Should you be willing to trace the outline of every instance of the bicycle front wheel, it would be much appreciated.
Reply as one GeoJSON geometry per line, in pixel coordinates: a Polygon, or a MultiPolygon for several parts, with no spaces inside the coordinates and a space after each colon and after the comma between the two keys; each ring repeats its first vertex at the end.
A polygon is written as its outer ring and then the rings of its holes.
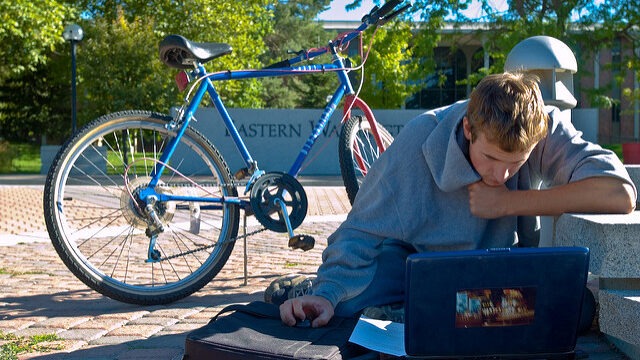
{"type": "Polygon", "coordinates": [[[351,117],[343,126],[339,141],[339,149],[338,149],[341,172],[343,180],[349,200],[352,205],[361,184],[369,169],[382,153],[393,141],[393,136],[380,124],[376,122],[376,127],[380,135],[381,143],[376,142],[370,123],[364,116],[358,115],[351,117]]]}
{"type": "Polygon", "coordinates": [[[148,212],[138,195],[149,183],[151,175],[168,143],[176,134],[167,124],[171,117],[150,112],[130,111],[106,115],[92,122],[72,137],[62,148],[54,160],[45,184],[44,203],[45,220],[53,245],[66,266],[86,285],[104,295],[123,302],[147,305],[169,303],[187,296],[202,288],[221,270],[231,253],[239,225],[239,205],[211,201],[237,196],[228,167],[219,153],[205,137],[191,128],[187,128],[180,140],[155,189],[160,195],[181,196],[183,200],[158,201],[152,206],[163,229],[152,242],[148,212]],[[210,199],[210,202],[195,201],[194,197],[210,199]]]}

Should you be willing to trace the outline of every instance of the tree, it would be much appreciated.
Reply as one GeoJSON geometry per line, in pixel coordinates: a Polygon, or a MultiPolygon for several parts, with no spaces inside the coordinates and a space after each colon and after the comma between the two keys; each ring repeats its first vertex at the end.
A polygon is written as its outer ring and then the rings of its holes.
{"type": "Polygon", "coordinates": [[[0,54],[0,83],[11,76],[22,74],[29,71],[36,71],[42,68],[48,61],[57,47],[63,44],[62,31],[66,20],[72,18],[75,12],[74,8],[55,0],[5,0],[0,2],[0,54]]]}
{"type": "MultiPolygon", "coordinates": [[[[191,40],[199,42],[220,42],[229,43],[233,48],[232,54],[216,59],[207,66],[210,71],[231,70],[260,67],[259,57],[265,50],[262,37],[269,32],[271,25],[271,11],[266,0],[253,0],[240,2],[229,0],[209,0],[177,2],[169,0],[154,0],[143,2],[135,2],[120,0],[83,0],[83,7],[94,20],[100,19],[112,23],[134,23],[142,21],[148,24],[146,31],[156,39],[148,38],[144,46],[149,48],[149,53],[157,57],[157,45],[163,37],[169,34],[180,34],[191,40]]],[[[257,80],[223,81],[216,85],[227,106],[234,107],[252,107],[261,105],[261,86],[257,80]]],[[[111,41],[106,41],[103,46],[111,47],[111,41]]],[[[163,76],[168,75],[166,66],[163,71],[163,76]]],[[[144,86],[144,82],[138,82],[139,86],[144,86]]]]}
{"type": "MultiPolygon", "coordinates": [[[[68,130],[68,118],[70,103],[68,96],[69,76],[69,61],[68,48],[61,36],[65,23],[74,21],[81,23],[86,35],[78,50],[78,120],[81,125],[103,113],[130,108],[141,108],[167,112],[170,106],[181,103],[172,81],[174,71],[159,63],[157,58],[159,41],[167,34],[180,33],[195,41],[229,42],[234,47],[234,53],[210,63],[210,70],[247,68],[260,66],[259,56],[266,50],[262,38],[269,31],[271,11],[266,0],[254,0],[239,2],[229,0],[217,1],[211,0],[179,2],[161,0],[148,2],[112,0],[83,0],[66,3],[62,0],[13,0],[0,3],[0,100],[0,129],[5,136],[25,141],[45,132],[55,138],[65,137],[63,129],[68,130]],[[30,126],[19,126],[19,119],[30,126]],[[84,17],[78,21],[77,15],[81,12],[84,17]]],[[[258,80],[220,83],[220,92],[229,106],[260,106],[262,90],[258,80]]]]}
{"type": "MultiPolygon", "coordinates": [[[[172,33],[180,33],[195,41],[208,41],[229,43],[233,48],[233,53],[213,61],[209,69],[214,71],[256,68],[261,66],[260,57],[266,50],[263,37],[270,32],[272,25],[272,10],[269,6],[270,2],[266,0],[251,0],[242,2],[231,0],[205,0],[184,2],[177,6],[174,1],[166,1],[156,10],[157,30],[164,35],[172,33]]],[[[226,105],[230,107],[261,107],[263,103],[261,98],[262,88],[257,79],[250,80],[228,81],[217,83],[218,88],[225,101],[226,105]]]]}
{"type": "MultiPolygon", "coordinates": [[[[262,3],[258,0],[240,6],[236,1],[211,1],[206,2],[173,4],[161,1],[141,6],[137,1],[134,5],[117,2],[101,2],[86,4],[94,18],[86,23],[87,35],[82,45],[78,71],[82,81],[79,90],[83,97],[80,107],[81,121],[85,122],[106,113],[126,109],[147,109],[167,113],[172,106],[180,105],[182,99],[173,81],[175,71],[160,62],[158,56],[158,44],[166,34],[178,33],[194,41],[230,42],[234,50],[232,54],[215,60],[206,66],[211,70],[235,69],[255,66],[259,64],[257,56],[264,52],[261,37],[268,25],[254,25],[253,22],[262,22],[270,12],[257,5],[262,3]]],[[[228,106],[250,106],[261,103],[259,82],[249,80],[217,83],[218,90],[228,106]]]]}
{"type": "Polygon", "coordinates": [[[54,0],[11,0],[13,1],[0,1],[0,136],[12,141],[25,142],[40,142],[40,135],[50,135],[53,139],[62,137],[64,125],[70,127],[69,123],[68,70],[61,67],[66,59],[60,53],[66,45],[62,37],[62,32],[65,24],[72,21],[77,13],[73,5],[54,0]]]}
{"type": "MultiPolygon", "coordinates": [[[[370,54],[365,77],[370,83],[365,86],[363,97],[375,107],[391,108],[403,106],[408,96],[426,82],[426,77],[435,71],[434,51],[442,37],[440,30],[444,27],[445,19],[454,10],[458,8],[464,9],[471,1],[428,0],[418,0],[413,2],[413,6],[398,16],[398,22],[392,27],[388,24],[378,30],[376,42],[373,47],[375,51],[370,54]],[[420,19],[418,23],[414,21],[416,17],[420,19]]],[[[346,6],[347,11],[361,6],[361,0],[355,0],[346,6]]],[[[378,6],[385,1],[373,1],[378,6]]]]}
{"type": "Polygon", "coordinates": [[[154,20],[147,18],[140,18],[129,21],[123,16],[112,20],[98,18],[83,25],[87,32],[78,53],[79,98],[78,115],[79,123],[85,123],[99,116],[119,110],[138,109],[152,110],[167,113],[171,106],[175,105],[178,91],[172,82],[173,78],[168,70],[158,59],[158,40],[153,31],[154,20]]]}
{"type": "MultiPolygon", "coordinates": [[[[602,2],[587,0],[509,0],[507,9],[498,9],[494,7],[495,1],[487,0],[478,0],[481,12],[470,15],[468,10],[473,1],[427,0],[416,0],[412,9],[421,18],[420,28],[413,43],[415,61],[427,62],[434,57],[431,52],[443,35],[439,35],[445,24],[454,30],[445,35],[447,42],[454,44],[465,33],[459,29],[470,24],[477,28],[477,38],[483,39],[483,49],[489,53],[491,64],[489,68],[482,68],[465,81],[473,85],[488,73],[503,72],[504,61],[511,48],[526,38],[536,35],[548,35],[559,39],[573,48],[580,64],[591,60],[601,49],[613,49],[620,38],[628,39],[622,42],[627,45],[636,43],[640,7],[637,0],[618,0],[602,2]]],[[[593,106],[610,106],[616,102],[607,92],[612,86],[603,86],[599,89],[585,91],[590,97],[593,106]]],[[[614,82],[621,83],[624,71],[637,71],[639,62],[633,51],[625,51],[621,48],[624,58],[621,62],[625,68],[613,72],[619,74],[614,82]]],[[[579,76],[590,76],[585,69],[578,67],[579,76]]],[[[633,91],[623,86],[622,93],[631,95],[633,91]]],[[[418,81],[420,76],[411,76],[418,81]]]]}
{"type": "Polygon", "coordinates": [[[590,4],[583,13],[581,20],[578,24],[581,31],[574,33],[576,48],[581,50],[582,61],[591,60],[600,50],[613,50],[618,61],[600,65],[611,71],[613,75],[613,81],[596,89],[587,90],[592,106],[607,108],[620,105],[621,100],[630,102],[640,100],[640,92],[630,83],[625,84],[624,80],[627,74],[632,73],[636,79],[640,79],[640,63],[639,54],[637,50],[640,45],[640,32],[638,26],[640,19],[640,5],[637,0],[627,1],[616,0],[595,4],[590,4]],[[617,89],[618,94],[612,95],[613,89],[617,89]]]}
{"type": "Polygon", "coordinates": [[[393,108],[399,108],[403,106],[408,96],[416,90],[416,84],[410,81],[410,75],[417,73],[417,62],[412,61],[412,52],[407,40],[412,38],[412,28],[408,22],[395,22],[376,29],[366,32],[364,52],[369,54],[365,68],[365,80],[361,95],[371,107],[384,109],[393,108]],[[372,37],[374,44],[368,45],[372,37]]]}
{"type": "Polygon", "coordinates": [[[12,142],[24,143],[22,142],[39,143],[43,136],[50,142],[54,143],[63,141],[69,134],[71,128],[68,60],[59,56],[52,56],[48,63],[40,65],[33,71],[25,71],[19,74],[13,74],[4,80],[0,86],[0,136],[12,142]]]}
{"type": "MultiPolygon", "coordinates": [[[[268,65],[296,55],[289,53],[316,47],[326,46],[331,35],[324,30],[321,23],[314,20],[321,11],[325,10],[329,3],[328,0],[292,0],[275,2],[272,7],[273,13],[273,30],[265,36],[264,40],[267,50],[261,57],[262,64],[268,65]]],[[[274,108],[312,108],[323,107],[326,103],[326,98],[336,89],[338,82],[337,77],[332,74],[313,74],[293,77],[267,78],[263,79],[265,107],[274,108]]],[[[321,61],[325,63],[329,60],[328,56],[324,56],[310,63],[321,61]]]]}

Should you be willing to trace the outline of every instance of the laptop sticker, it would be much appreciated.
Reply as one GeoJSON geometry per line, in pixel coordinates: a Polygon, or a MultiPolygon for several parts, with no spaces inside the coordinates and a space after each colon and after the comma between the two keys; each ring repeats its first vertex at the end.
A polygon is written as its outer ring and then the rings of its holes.
{"type": "Polygon", "coordinates": [[[535,310],[536,287],[511,287],[507,288],[467,289],[457,291],[456,296],[456,319],[455,324],[456,328],[485,327],[499,327],[528,325],[534,321],[535,314],[535,310]]]}

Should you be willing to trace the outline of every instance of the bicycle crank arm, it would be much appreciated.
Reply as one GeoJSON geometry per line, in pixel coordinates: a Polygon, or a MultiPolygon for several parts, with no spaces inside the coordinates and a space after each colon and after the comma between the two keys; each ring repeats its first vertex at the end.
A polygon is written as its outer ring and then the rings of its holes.
{"type": "Polygon", "coordinates": [[[280,207],[280,211],[283,219],[284,219],[287,231],[289,235],[289,237],[293,237],[294,235],[290,220],[289,215],[287,211],[285,203],[280,199],[275,197],[274,202],[275,204],[280,207]]]}
{"type": "Polygon", "coordinates": [[[273,201],[280,207],[281,214],[286,224],[289,237],[289,241],[288,246],[294,249],[300,249],[304,251],[310,250],[314,247],[315,243],[315,239],[311,236],[307,235],[294,235],[290,220],[287,211],[285,203],[281,199],[277,198],[273,201]]]}

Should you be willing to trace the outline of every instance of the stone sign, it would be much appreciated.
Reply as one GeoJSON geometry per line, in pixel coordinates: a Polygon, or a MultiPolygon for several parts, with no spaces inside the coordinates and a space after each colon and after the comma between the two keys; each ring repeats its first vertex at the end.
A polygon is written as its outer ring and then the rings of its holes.
{"type": "MultiPolygon", "coordinates": [[[[245,142],[247,148],[262,170],[288,172],[311,133],[313,128],[323,112],[323,109],[230,109],[229,113],[234,121],[239,133],[245,142]]],[[[301,175],[339,175],[338,142],[341,126],[340,122],[342,117],[341,111],[336,111],[319,136],[302,167],[301,175]]],[[[191,124],[210,139],[228,163],[232,173],[245,166],[231,137],[217,111],[213,108],[201,108],[196,113],[196,121],[191,124]]],[[[414,117],[424,112],[424,110],[374,110],[375,118],[395,137],[405,124],[414,117]]]]}

